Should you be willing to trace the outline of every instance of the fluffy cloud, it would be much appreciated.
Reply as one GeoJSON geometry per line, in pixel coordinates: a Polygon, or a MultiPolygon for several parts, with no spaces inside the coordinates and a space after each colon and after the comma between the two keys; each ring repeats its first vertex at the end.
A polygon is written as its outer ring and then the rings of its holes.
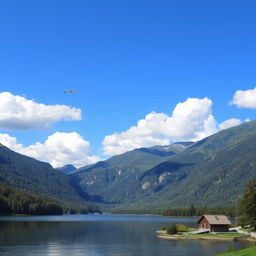
{"type": "Polygon", "coordinates": [[[238,125],[242,123],[242,121],[240,119],[232,118],[230,119],[229,119],[220,124],[219,125],[219,129],[221,130],[230,128],[238,125]]]}
{"type": "Polygon", "coordinates": [[[42,161],[48,162],[54,167],[60,167],[66,164],[72,164],[79,167],[94,163],[100,160],[100,158],[90,154],[90,146],[89,142],[83,139],[78,133],[74,132],[70,133],[65,133],[57,132],[47,138],[43,144],[38,142],[34,145],[32,145],[25,147],[21,144],[17,144],[17,139],[7,134],[0,134],[0,143],[8,147],[13,150],[25,155],[29,156],[42,161]]]}
{"type": "Polygon", "coordinates": [[[0,134],[0,143],[11,149],[15,151],[17,151],[21,150],[23,146],[22,144],[18,144],[16,138],[11,136],[7,134],[0,134]]]}
{"type": "Polygon", "coordinates": [[[255,109],[256,107],[256,88],[252,89],[251,89],[244,91],[240,90],[236,91],[232,101],[231,104],[237,105],[240,108],[248,108],[255,109]]]}
{"type": "Polygon", "coordinates": [[[156,145],[165,145],[175,141],[190,141],[188,140],[196,141],[212,134],[218,131],[217,124],[211,110],[212,103],[210,99],[206,98],[201,99],[195,98],[188,98],[185,102],[177,104],[171,116],[161,113],[157,113],[153,112],[149,114],[143,119],[138,122],[136,126],[132,127],[125,131],[120,133],[116,133],[105,137],[103,143],[104,155],[112,155],[119,154],[131,149],[156,145]]]}
{"type": "Polygon", "coordinates": [[[17,130],[40,129],[44,129],[48,128],[55,122],[61,120],[69,121],[72,120],[81,120],[81,110],[79,109],[63,105],[46,105],[38,103],[32,100],[29,100],[24,97],[12,95],[12,94],[8,92],[0,93],[0,128],[3,129],[17,130]]]}

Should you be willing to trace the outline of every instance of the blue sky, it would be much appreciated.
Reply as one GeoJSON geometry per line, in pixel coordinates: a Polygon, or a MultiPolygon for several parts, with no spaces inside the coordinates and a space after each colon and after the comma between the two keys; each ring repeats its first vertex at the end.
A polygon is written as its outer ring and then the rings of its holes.
{"type": "Polygon", "coordinates": [[[249,101],[256,101],[256,78],[255,74],[256,44],[256,34],[255,1],[221,1],[217,0],[199,1],[110,1],[85,1],[42,0],[33,1],[9,0],[0,2],[0,97],[0,134],[0,142],[19,152],[50,162],[55,166],[70,163],[80,166],[138,147],[169,143],[181,140],[196,140],[225,128],[254,118],[256,106],[249,101]],[[53,109],[39,110],[44,106],[62,105],[70,108],[53,109]],[[239,89],[242,93],[237,96],[237,100],[230,104],[235,94],[239,89]],[[65,94],[64,90],[75,89],[72,94],[65,94]],[[232,119],[227,126],[221,125],[224,121],[232,119]],[[174,119],[173,112],[179,103],[179,107],[174,119]],[[32,100],[37,105],[25,104],[32,100]],[[55,149],[48,156],[51,146],[55,149]],[[191,97],[195,101],[187,101],[191,97]],[[72,153],[67,147],[73,148],[72,153]],[[56,158],[54,163],[50,158],[56,158]],[[18,100],[17,96],[24,98],[18,100]],[[79,151],[85,152],[79,155],[79,151]]]}

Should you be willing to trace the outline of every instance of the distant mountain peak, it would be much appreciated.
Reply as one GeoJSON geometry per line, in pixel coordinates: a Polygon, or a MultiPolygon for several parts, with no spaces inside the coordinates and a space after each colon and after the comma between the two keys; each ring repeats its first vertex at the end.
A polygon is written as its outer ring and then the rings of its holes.
{"type": "Polygon", "coordinates": [[[77,168],[71,164],[69,164],[65,165],[66,166],[55,168],[58,170],[66,174],[70,173],[70,172],[78,170],[77,169],[77,168]]]}

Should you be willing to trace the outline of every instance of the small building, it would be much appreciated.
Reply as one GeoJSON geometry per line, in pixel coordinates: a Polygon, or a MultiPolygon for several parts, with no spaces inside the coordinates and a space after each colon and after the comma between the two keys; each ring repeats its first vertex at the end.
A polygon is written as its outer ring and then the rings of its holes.
{"type": "Polygon", "coordinates": [[[197,224],[199,225],[199,230],[207,230],[210,232],[228,232],[229,230],[229,226],[231,223],[228,218],[224,215],[204,215],[198,220],[197,224]]]}

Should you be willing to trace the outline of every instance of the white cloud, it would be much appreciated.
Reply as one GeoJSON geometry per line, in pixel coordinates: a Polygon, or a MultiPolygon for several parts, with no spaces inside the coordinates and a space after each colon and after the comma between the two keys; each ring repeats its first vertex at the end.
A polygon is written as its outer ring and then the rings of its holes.
{"type": "Polygon", "coordinates": [[[103,149],[105,155],[113,155],[122,153],[126,151],[136,148],[153,146],[154,145],[165,145],[175,141],[187,141],[191,140],[196,141],[212,134],[218,131],[217,125],[214,117],[213,117],[211,108],[212,104],[211,100],[207,98],[200,99],[196,98],[188,98],[185,102],[177,104],[171,116],[161,113],[152,112],[143,119],[138,122],[136,126],[134,126],[123,132],[110,135],[105,137],[103,141],[103,149]]]}
{"type": "Polygon", "coordinates": [[[236,91],[232,101],[231,104],[237,105],[240,108],[248,108],[255,109],[256,107],[256,88],[247,90],[244,91],[240,90],[236,91]]]}
{"type": "Polygon", "coordinates": [[[17,130],[40,129],[46,129],[50,127],[54,122],[61,120],[69,121],[72,120],[81,120],[81,110],[64,105],[46,105],[34,102],[36,101],[26,99],[25,97],[12,95],[12,94],[8,92],[0,93],[0,128],[3,129],[17,130]]]}
{"type": "Polygon", "coordinates": [[[17,151],[21,150],[23,146],[22,144],[18,144],[16,138],[11,136],[8,134],[0,134],[0,143],[9,148],[15,151],[17,151]]]}
{"type": "Polygon", "coordinates": [[[0,143],[15,151],[42,161],[48,162],[54,167],[59,167],[63,166],[67,164],[72,164],[79,167],[94,163],[101,159],[97,156],[91,155],[89,142],[83,139],[78,133],[74,132],[70,133],[57,132],[47,138],[47,140],[43,143],[38,142],[34,145],[32,145],[25,147],[21,144],[17,144],[17,139],[7,134],[0,134],[0,143]]]}
{"type": "Polygon", "coordinates": [[[233,118],[226,120],[220,124],[219,125],[219,129],[221,130],[230,128],[238,125],[242,123],[243,122],[239,119],[233,118]]]}

